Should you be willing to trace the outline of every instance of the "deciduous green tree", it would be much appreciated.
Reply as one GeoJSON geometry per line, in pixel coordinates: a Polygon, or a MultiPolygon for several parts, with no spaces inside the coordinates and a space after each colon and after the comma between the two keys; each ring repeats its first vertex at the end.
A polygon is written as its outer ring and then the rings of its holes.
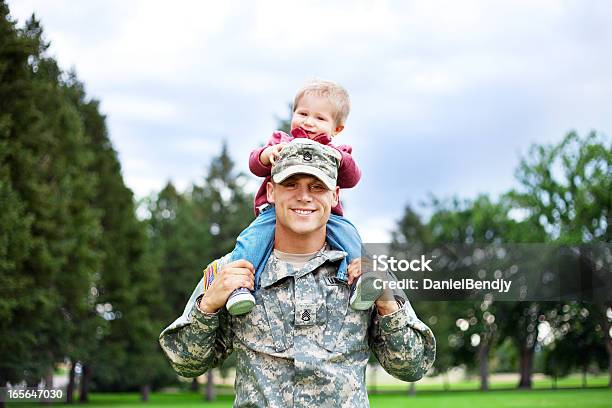
{"type": "MultiPolygon", "coordinates": [[[[549,145],[533,145],[526,157],[522,159],[516,174],[522,186],[508,195],[516,207],[526,212],[528,222],[535,226],[540,226],[546,230],[548,241],[561,244],[583,244],[610,243],[612,237],[609,226],[610,209],[612,204],[612,148],[610,139],[593,131],[582,138],[575,132],[569,132],[560,143],[549,145]]],[[[612,339],[610,335],[612,305],[609,301],[581,305],[598,324],[594,328],[601,330],[602,340],[608,354],[608,363],[610,379],[609,384],[612,388],[612,339]]],[[[580,343],[575,339],[591,336],[580,331],[593,329],[575,320],[577,326],[567,331],[566,341],[579,353],[577,348],[580,343]]],[[[559,303],[557,308],[564,308],[567,304],[559,303]]],[[[562,310],[557,310],[558,314],[562,314],[562,310]]],[[[561,337],[558,342],[565,341],[561,337]]],[[[565,348],[559,344],[558,348],[565,348]]]]}

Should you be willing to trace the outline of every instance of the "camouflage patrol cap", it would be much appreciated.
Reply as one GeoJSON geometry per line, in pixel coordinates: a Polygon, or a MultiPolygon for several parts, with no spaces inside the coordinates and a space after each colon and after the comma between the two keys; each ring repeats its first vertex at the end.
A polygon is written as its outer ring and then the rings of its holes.
{"type": "Polygon", "coordinates": [[[272,167],[271,172],[272,178],[275,183],[280,183],[291,176],[297,174],[308,174],[316,177],[324,183],[328,189],[333,190],[336,186],[338,171],[338,161],[331,147],[326,146],[312,140],[304,138],[295,138],[280,152],[280,156],[272,167]]]}

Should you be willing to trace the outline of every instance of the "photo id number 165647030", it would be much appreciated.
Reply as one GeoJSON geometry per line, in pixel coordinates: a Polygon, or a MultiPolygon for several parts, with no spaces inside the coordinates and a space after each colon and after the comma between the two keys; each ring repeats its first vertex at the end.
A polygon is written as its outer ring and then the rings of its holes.
{"type": "Polygon", "coordinates": [[[63,389],[56,388],[46,389],[40,389],[35,387],[15,388],[0,387],[0,401],[5,402],[22,402],[26,401],[31,402],[65,402],[65,394],[63,389]]]}

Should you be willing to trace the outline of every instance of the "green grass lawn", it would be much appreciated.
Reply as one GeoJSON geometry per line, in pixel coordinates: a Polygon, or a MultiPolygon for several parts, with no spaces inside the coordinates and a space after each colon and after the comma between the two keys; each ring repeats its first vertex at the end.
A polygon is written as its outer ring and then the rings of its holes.
{"type": "MultiPolygon", "coordinates": [[[[556,388],[582,388],[582,376],[578,374],[574,374],[557,380],[556,388]]],[[[450,384],[450,391],[467,390],[478,390],[480,386],[480,380],[475,377],[469,380],[463,380],[450,384]]],[[[374,389],[386,392],[389,391],[400,391],[407,390],[409,385],[407,383],[395,384],[381,384],[374,387],[372,383],[368,383],[368,387],[371,392],[374,389]]],[[[587,379],[587,387],[603,387],[607,386],[609,379],[607,375],[589,375],[587,379]]],[[[512,390],[516,388],[518,380],[504,381],[496,380],[490,384],[490,389],[497,390],[505,389],[512,390]]],[[[441,383],[428,383],[418,382],[416,385],[416,391],[444,391],[444,385],[441,383]]],[[[543,379],[533,379],[533,389],[549,389],[553,388],[553,381],[548,377],[543,379]]]]}
{"type": "MultiPolygon", "coordinates": [[[[370,395],[370,401],[372,408],[399,408],[403,407],[418,408],[435,408],[439,407],[464,408],[476,408],[480,407],[493,408],[531,408],[535,407],[576,408],[582,407],[595,408],[607,408],[612,406],[612,389],[589,389],[569,390],[500,391],[480,392],[475,391],[441,392],[422,392],[413,397],[395,394],[391,395],[370,395]]],[[[184,393],[171,394],[153,393],[149,403],[140,403],[138,394],[130,393],[126,394],[92,394],[90,404],[84,405],[77,404],[74,406],[111,407],[118,408],[125,407],[162,408],[175,407],[187,408],[192,407],[227,408],[232,407],[233,395],[220,395],[215,402],[204,402],[200,394],[184,393]]],[[[25,404],[10,404],[15,407],[25,407],[25,404]]]]}
{"type": "Polygon", "coordinates": [[[581,407],[596,408],[608,408],[612,406],[612,389],[585,389],[583,390],[570,390],[544,391],[540,390],[526,391],[505,391],[477,392],[424,393],[413,397],[408,397],[396,395],[378,395],[370,397],[371,407],[376,408],[384,408],[388,407],[399,408],[403,407],[418,408],[436,408],[440,407],[463,408],[475,408],[480,407],[493,408],[532,408],[536,407],[575,408],[581,407]]]}

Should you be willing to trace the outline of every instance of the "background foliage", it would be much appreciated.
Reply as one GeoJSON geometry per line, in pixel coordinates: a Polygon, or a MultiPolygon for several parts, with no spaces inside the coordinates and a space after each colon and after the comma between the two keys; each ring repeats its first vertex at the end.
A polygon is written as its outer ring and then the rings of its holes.
{"type": "MultiPolygon", "coordinates": [[[[149,391],[178,381],[159,349],[157,337],[161,329],[180,314],[206,263],[230,251],[238,234],[252,220],[252,196],[246,190],[247,175],[237,173],[225,145],[201,180],[181,193],[170,182],[159,192],[137,203],[122,177],[121,168],[97,100],[90,98],[74,72],[63,72],[48,54],[40,23],[33,17],[20,29],[8,17],[8,7],[3,0],[0,4],[0,384],[23,382],[36,385],[42,378],[49,382],[58,365],[65,362],[70,369],[70,395],[80,372],[81,400],[87,400],[89,390],[108,391],[139,390],[145,399],[149,391]]],[[[608,137],[595,131],[583,137],[571,131],[555,145],[534,145],[516,167],[517,188],[493,199],[485,194],[475,198],[432,199],[425,207],[431,216],[426,220],[408,205],[393,234],[393,246],[503,242],[610,243],[610,208],[612,201],[612,150],[608,137]]],[[[435,331],[439,350],[433,373],[443,373],[459,365],[479,374],[482,388],[487,390],[489,370],[520,372],[520,387],[531,387],[531,375],[535,369],[555,378],[577,371],[608,369],[612,379],[611,305],[576,302],[422,302],[414,305],[422,319],[435,331]]],[[[279,118],[279,127],[287,127],[287,121],[279,118]]]]}

